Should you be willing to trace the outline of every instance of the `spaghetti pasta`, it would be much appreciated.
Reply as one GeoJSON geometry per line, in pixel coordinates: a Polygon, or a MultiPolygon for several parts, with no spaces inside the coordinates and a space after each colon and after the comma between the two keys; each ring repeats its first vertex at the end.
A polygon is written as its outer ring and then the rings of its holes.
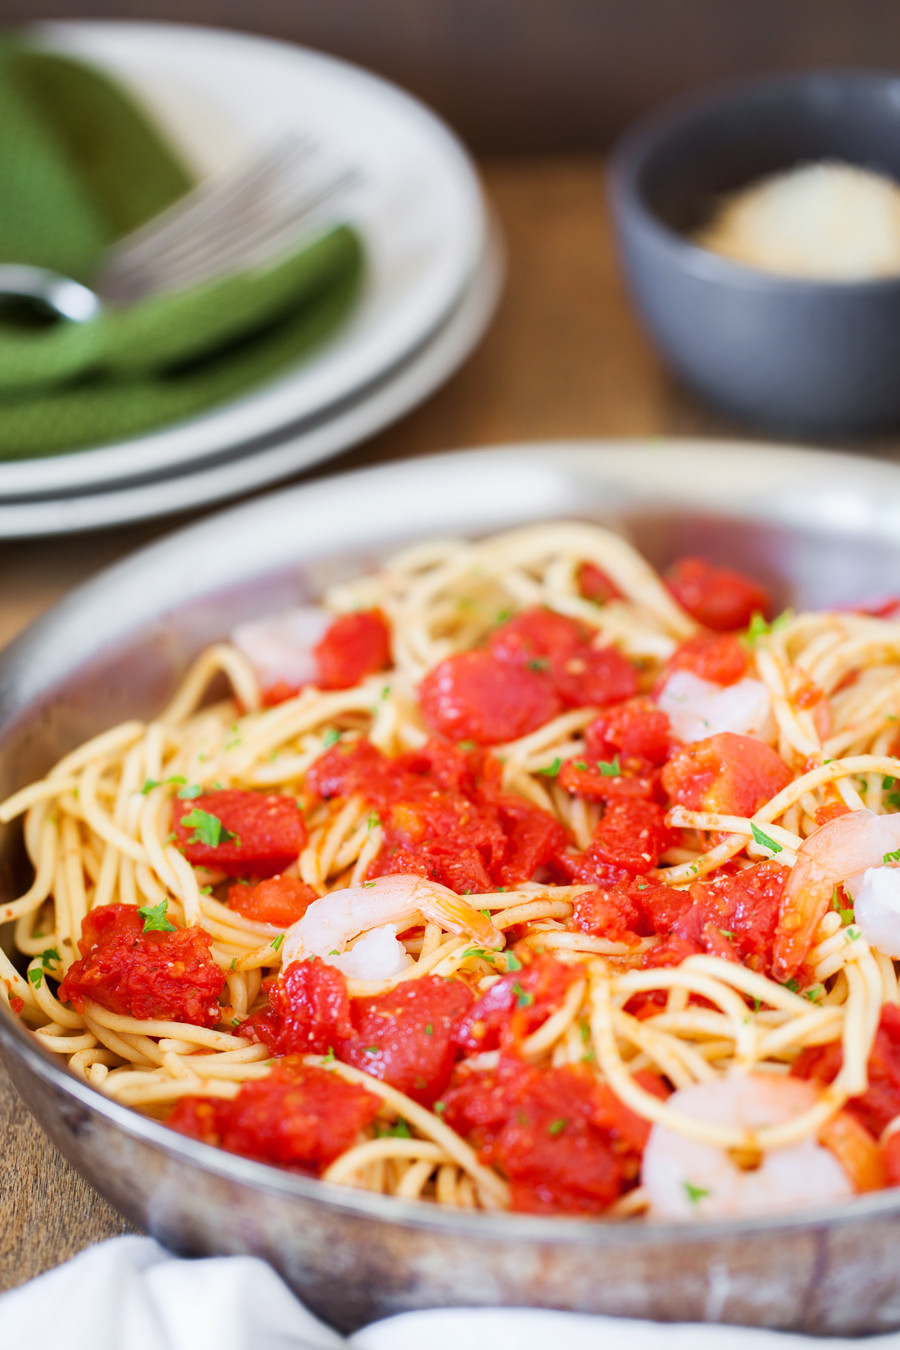
{"type": "Polygon", "coordinates": [[[895,958],[900,957],[900,759],[900,620],[850,611],[765,618],[766,594],[740,575],[687,559],[661,578],[618,536],[585,524],[559,522],[481,540],[428,542],[395,556],[380,571],[332,589],[322,602],[334,621],[312,654],[319,679],[298,689],[277,682],[235,641],[202,652],[159,717],[106,730],[0,805],[0,823],[21,817],[34,876],[23,893],[0,906],[18,960],[0,953],[0,994],[41,1045],[99,1091],[217,1145],[344,1184],[457,1207],[587,1213],[622,1219],[674,1212],[657,1195],[661,1156],[679,1180],[682,1218],[741,1212],[748,1189],[721,1179],[771,1156],[827,1149],[848,1189],[900,1180],[900,995],[895,958]],[[742,1106],[750,1082],[755,1102],[781,1102],[757,1116],[742,1106]],[[207,690],[222,674],[232,693],[210,704],[207,690]],[[652,1131],[654,1167],[642,1178],[642,1156],[652,1131]]]}

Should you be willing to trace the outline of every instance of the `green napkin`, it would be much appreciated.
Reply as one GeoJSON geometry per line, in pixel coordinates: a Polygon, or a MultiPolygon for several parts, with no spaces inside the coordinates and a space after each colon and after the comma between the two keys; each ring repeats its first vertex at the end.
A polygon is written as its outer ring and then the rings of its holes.
{"type": "MultiPolygon", "coordinates": [[[[294,364],[335,330],[358,296],[363,269],[362,244],[354,230],[342,225],[277,264],[219,278],[188,291],[148,297],[121,311],[106,311],[92,323],[39,325],[0,315],[0,460],[37,457],[130,437],[192,416],[238,395],[294,364]]],[[[0,261],[46,266],[89,283],[104,248],[177,199],[191,184],[185,169],[129,96],[98,72],[76,62],[4,42],[0,50],[0,261]]]]}

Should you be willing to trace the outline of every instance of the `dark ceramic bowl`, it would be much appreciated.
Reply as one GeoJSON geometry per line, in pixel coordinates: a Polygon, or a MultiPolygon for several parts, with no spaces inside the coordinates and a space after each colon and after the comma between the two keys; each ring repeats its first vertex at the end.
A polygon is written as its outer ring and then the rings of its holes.
{"type": "Polygon", "coordinates": [[[787,430],[824,433],[860,431],[900,422],[900,277],[858,282],[798,280],[737,264],[691,242],[688,236],[709,219],[716,199],[762,177],[810,160],[839,159],[900,178],[900,77],[879,73],[825,71],[766,79],[682,99],[651,114],[625,135],[614,151],[608,180],[620,247],[632,295],[650,333],[674,369],[701,394],[737,418],[787,430]]]}

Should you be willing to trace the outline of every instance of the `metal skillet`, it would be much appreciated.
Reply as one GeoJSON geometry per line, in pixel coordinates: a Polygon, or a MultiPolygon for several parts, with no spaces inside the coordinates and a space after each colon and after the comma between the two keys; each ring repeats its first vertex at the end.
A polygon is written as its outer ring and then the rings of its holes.
{"type": "MultiPolygon", "coordinates": [[[[38,776],[73,745],[124,717],[148,715],[163,704],[193,653],[240,620],[310,598],[329,582],[374,565],[395,547],[418,538],[489,531],[551,516],[600,520],[623,530],[657,566],[691,550],[749,570],[774,585],[780,602],[816,607],[900,589],[900,468],[838,455],[718,443],[566,442],[469,452],[371,469],[283,491],[209,518],[131,557],[72,594],[0,656],[0,797],[38,776]]],[[[5,1010],[0,1016],[0,1053],[19,1092],[59,1149],[116,1207],[170,1246],[185,1253],[257,1253],[272,1262],[313,1310],[343,1330],[401,1310],[442,1305],[530,1305],[672,1320],[719,1321],[843,1335],[883,1331],[900,1326],[900,1191],[881,1192],[843,1205],[738,1222],[675,1227],[461,1212],[331,1186],[207,1148],[107,1099],[68,1074],[5,1010]]],[[[16,894],[21,842],[11,829],[0,840],[0,900],[16,894]]]]}

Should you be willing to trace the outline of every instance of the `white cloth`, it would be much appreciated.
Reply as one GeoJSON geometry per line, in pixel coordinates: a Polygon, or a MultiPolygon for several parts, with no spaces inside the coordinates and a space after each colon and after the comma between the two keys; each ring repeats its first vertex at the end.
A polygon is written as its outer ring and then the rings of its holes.
{"type": "Polygon", "coordinates": [[[449,1309],[407,1313],[373,1324],[345,1339],[309,1313],[268,1265],[253,1257],[224,1257],[190,1260],[178,1259],[148,1237],[120,1237],[96,1245],[61,1266],[0,1297],[0,1330],[3,1346],[29,1346],[42,1328],[54,1327],[54,1339],[68,1350],[461,1350],[625,1350],[823,1350],[900,1350],[900,1333],[859,1341],[834,1338],[828,1341],[762,1330],[691,1324],[670,1325],[533,1309],[449,1309]]]}

